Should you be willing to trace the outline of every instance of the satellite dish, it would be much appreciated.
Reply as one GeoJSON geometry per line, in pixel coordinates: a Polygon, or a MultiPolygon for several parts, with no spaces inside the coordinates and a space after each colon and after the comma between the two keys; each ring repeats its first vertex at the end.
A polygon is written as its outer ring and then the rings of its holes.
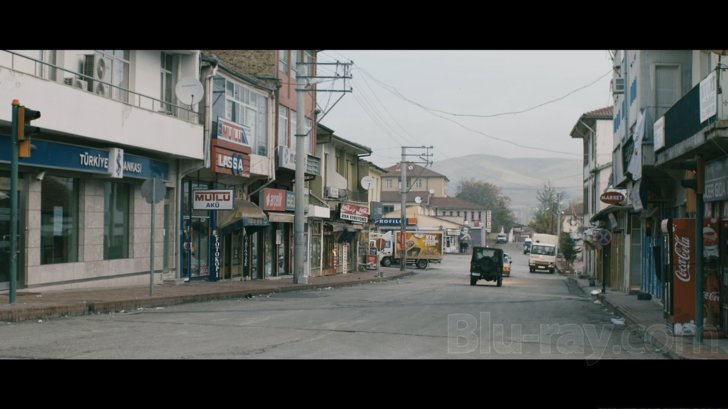
{"type": "Polygon", "coordinates": [[[414,203],[420,204],[422,202],[422,198],[420,196],[416,196],[414,200],[416,202],[414,203]]]}
{"type": "Polygon", "coordinates": [[[193,105],[198,103],[202,100],[204,91],[201,83],[195,77],[184,77],[175,85],[175,93],[180,102],[187,105],[193,105]]]}
{"type": "Polygon", "coordinates": [[[364,188],[366,190],[372,189],[371,188],[374,182],[374,179],[370,176],[364,176],[361,180],[360,182],[363,189],[364,188]]]}
{"type": "Polygon", "coordinates": [[[409,170],[413,170],[414,168],[414,166],[412,165],[408,165],[407,169],[409,170]]]}
{"type": "Polygon", "coordinates": [[[436,194],[435,193],[435,189],[429,189],[429,193],[432,195],[436,194]]]}

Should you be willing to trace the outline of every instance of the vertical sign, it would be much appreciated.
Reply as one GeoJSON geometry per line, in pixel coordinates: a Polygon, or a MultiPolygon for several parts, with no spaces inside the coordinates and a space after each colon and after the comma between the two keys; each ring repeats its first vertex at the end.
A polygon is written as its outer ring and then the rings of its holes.
{"type": "Polygon", "coordinates": [[[673,219],[673,262],[674,310],[672,319],[674,324],[673,331],[675,335],[693,335],[695,331],[694,323],[695,315],[695,287],[696,283],[694,238],[695,230],[695,219],[673,219]]]}
{"type": "Polygon", "coordinates": [[[250,267],[249,246],[250,242],[248,234],[244,234],[243,239],[243,248],[242,252],[243,254],[243,276],[249,276],[250,272],[250,267]]]}

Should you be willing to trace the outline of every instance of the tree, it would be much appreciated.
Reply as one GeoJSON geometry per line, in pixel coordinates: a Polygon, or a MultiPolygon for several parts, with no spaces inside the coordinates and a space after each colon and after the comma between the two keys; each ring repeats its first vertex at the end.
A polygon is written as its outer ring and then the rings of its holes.
{"type": "Polygon", "coordinates": [[[473,178],[461,180],[457,188],[456,197],[465,200],[482,205],[487,210],[492,210],[492,227],[493,231],[500,231],[501,227],[505,231],[509,231],[516,221],[516,219],[510,208],[511,199],[503,195],[500,187],[494,185],[489,183],[475,180],[473,178]]]}
{"type": "Polygon", "coordinates": [[[568,267],[570,269],[580,250],[576,247],[573,239],[566,233],[562,233],[560,239],[559,245],[560,251],[563,255],[568,267]]]}
{"type": "Polygon", "coordinates": [[[559,192],[548,182],[544,185],[543,190],[537,191],[537,197],[539,204],[533,217],[529,225],[536,232],[540,233],[553,234],[557,234],[557,225],[561,209],[561,203],[567,195],[564,191],[559,192]]]}

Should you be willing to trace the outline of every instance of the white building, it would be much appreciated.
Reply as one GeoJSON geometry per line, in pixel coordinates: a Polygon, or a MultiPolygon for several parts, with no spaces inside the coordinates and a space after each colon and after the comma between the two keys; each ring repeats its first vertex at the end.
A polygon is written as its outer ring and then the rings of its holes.
{"type": "MultiPolygon", "coordinates": [[[[183,105],[176,97],[174,88],[181,77],[199,78],[199,52],[195,50],[28,50],[0,52],[0,95],[7,104],[0,112],[0,187],[0,237],[8,237],[10,229],[10,157],[12,112],[10,101],[17,99],[21,105],[42,112],[32,124],[41,128],[41,133],[33,137],[31,157],[19,160],[19,239],[18,288],[48,287],[61,288],[140,284],[148,282],[151,233],[155,249],[155,271],[174,270],[177,253],[178,169],[190,161],[203,161],[203,125],[198,123],[197,104],[183,105]],[[151,178],[161,179],[167,187],[163,200],[155,206],[156,228],[151,232],[151,207],[142,196],[142,183],[151,178]]],[[[9,279],[8,252],[0,252],[0,289],[7,288],[9,279]]]]}
{"type": "Polygon", "coordinates": [[[608,186],[612,170],[613,132],[612,107],[611,106],[584,113],[579,119],[571,131],[571,138],[581,138],[583,142],[583,201],[584,205],[582,225],[587,229],[585,233],[585,244],[583,252],[584,268],[583,273],[590,276],[596,276],[597,266],[597,256],[595,244],[590,241],[591,237],[589,233],[590,219],[601,210],[605,209],[608,205],[600,200],[600,196],[608,186]]]}

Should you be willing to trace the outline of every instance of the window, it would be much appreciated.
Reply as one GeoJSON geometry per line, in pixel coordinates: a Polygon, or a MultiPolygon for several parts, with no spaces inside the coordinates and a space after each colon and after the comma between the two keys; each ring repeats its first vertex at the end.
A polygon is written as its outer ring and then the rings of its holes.
{"type": "Polygon", "coordinates": [[[128,94],[125,90],[129,89],[130,55],[130,50],[101,50],[100,54],[111,62],[111,66],[109,70],[109,77],[106,76],[101,80],[110,83],[115,87],[112,87],[111,92],[112,97],[123,102],[128,102],[128,94]]]}
{"type": "Polygon", "coordinates": [[[78,261],[78,210],[79,204],[78,193],[78,179],[48,175],[44,177],[41,186],[41,264],[49,264],[73,262],[78,261]]]}
{"type": "Polygon", "coordinates": [[[291,50],[290,56],[291,54],[290,62],[291,60],[290,67],[290,75],[291,79],[296,79],[296,75],[298,56],[298,50],[291,50]]]}
{"type": "Polygon", "coordinates": [[[302,70],[303,68],[303,75],[306,76],[312,76],[313,70],[313,56],[311,51],[310,50],[306,50],[305,52],[304,50],[304,58],[303,60],[304,64],[302,70]]]}
{"type": "Polygon", "coordinates": [[[161,110],[172,113],[172,104],[174,104],[174,89],[176,81],[175,80],[174,56],[163,52],[161,54],[161,76],[160,81],[161,85],[160,92],[160,98],[163,102],[161,110]]]}
{"type": "Polygon", "coordinates": [[[292,151],[296,153],[296,148],[298,140],[297,133],[298,135],[297,122],[297,116],[296,111],[290,110],[291,136],[291,141],[290,146],[292,151]]]}
{"type": "Polygon", "coordinates": [[[386,188],[390,188],[391,190],[392,186],[392,180],[391,178],[387,178],[386,180],[385,178],[385,182],[386,188]]]}
{"type": "Polygon", "coordinates": [[[680,68],[676,65],[657,65],[655,68],[655,94],[656,116],[658,118],[662,116],[680,97],[680,68]]]}
{"type": "Polygon", "coordinates": [[[289,65],[289,51],[287,50],[280,50],[278,51],[279,63],[279,71],[280,71],[287,74],[288,73],[289,65]]]}
{"type": "Polygon", "coordinates": [[[266,95],[258,92],[246,86],[230,81],[226,79],[225,90],[225,104],[224,113],[217,110],[219,105],[215,105],[213,117],[222,116],[229,120],[245,126],[247,130],[248,141],[251,147],[251,153],[266,156],[268,151],[268,134],[267,123],[268,99],[266,95]]]}
{"type": "Polygon", "coordinates": [[[289,132],[288,126],[289,122],[288,116],[289,114],[289,109],[283,105],[279,105],[278,141],[278,145],[283,146],[288,146],[289,132]]]}
{"type": "Polygon", "coordinates": [[[305,153],[308,154],[312,154],[311,149],[311,145],[312,131],[311,133],[312,125],[312,120],[308,118],[305,118],[305,131],[308,138],[307,141],[309,142],[306,144],[305,153]]]}
{"type": "Polygon", "coordinates": [[[415,182],[417,188],[421,188],[422,186],[422,180],[419,178],[417,178],[415,182]]]}
{"type": "Polygon", "coordinates": [[[104,187],[104,195],[105,199],[104,208],[104,260],[128,258],[129,256],[130,193],[131,189],[128,184],[116,182],[105,182],[104,187]]]}

